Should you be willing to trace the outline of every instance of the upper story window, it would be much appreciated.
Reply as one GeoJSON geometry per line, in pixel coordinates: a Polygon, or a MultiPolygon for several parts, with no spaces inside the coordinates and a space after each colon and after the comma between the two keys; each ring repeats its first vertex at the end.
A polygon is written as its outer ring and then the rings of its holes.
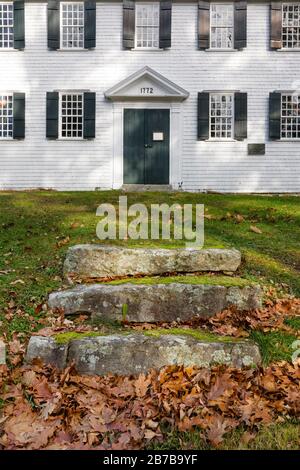
{"type": "Polygon", "coordinates": [[[13,95],[9,94],[1,95],[0,93],[0,139],[13,138],[13,95]]]}
{"type": "Polygon", "coordinates": [[[80,49],[84,48],[84,2],[62,2],[61,5],[61,45],[60,45],[62,49],[80,49]]]}
{"type": "Polygon", "coordinates": [[[14,25],[13,10],[13,3],[0,3],[0,48],[4,48],[6,49],[14,47],[14,38],[13,29],[14,25]]]}
{"type": "Polygon", "coordinates": [[[233,49],[234,45],[234,11],[233,4],[211,4],[210,19],[210,28],[211,32],[210,37],[210,48],[215,49],[233,49]]]}
{"type": "Polygon", "coordinates": [[[159,12],[160,8],[158,2],[154,3],[136,3],[136,21],[135,48],[155,49],[159,49],[159,12]]]}
{"type": "Polygon", "coordinates": [[[234,134],[233,131],[234,112],[233,108],[234,104],[234,93],[210,93],[209,120],[209,139],[233,139],[234,134]]]}
{"type": "Polygon", "coordinates": [[[281,139],[300,139],[300,95],[292,94],[282,94],[281,101],[281,139]]]}
{"type": "Polygon", "coordinates": [[[284,4],[282,7],[282,48],[300,48],[300,2],[295,4],[284,4]]]}

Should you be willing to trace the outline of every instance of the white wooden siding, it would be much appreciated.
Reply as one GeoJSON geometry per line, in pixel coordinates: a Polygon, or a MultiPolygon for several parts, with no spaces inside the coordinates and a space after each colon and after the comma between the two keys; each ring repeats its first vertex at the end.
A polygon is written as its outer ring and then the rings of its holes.
{"type": "Polygon", "coordinates": [[[24,141],[0,141],[0,189],[53,188],[60,190],[79,190],[112,187],[113,123],[112,104],[104,99],[103,92],[145,65],[149,66],[190,92],[190,96],[182,105],[183,126],[181,163],[183,188],[190,191],[259,192],[300,192],[300,142],[269,142],[268,137],[268,96],[270,91],[300,88],[300,52],[275,52],[269,50],[269,4],[248,4],[248,40],[246,49],[238,52],[204,52],[197,49],[197,3],[173,4],[172,21],[172,49],[165,51],[123,51],[122,46],[122,3],[97,3],[97,48],[92,51],[47,51],[47,3],[25,3],[25,16],[26,49],[22,51],[0,51],[0,92],[18,91],[26,93],[26,137],[24,141]],[[240,142],[197,142],[197,94],[200,90],[219,90],[248,92],[248,140],[240,142]],[[97,92],[96,139],[89,141],[53,141],[45,139],[46,113],[46,91],[65,89],[88,90],[97,92]],[[247,156],[247,142],[258,143],[266,142],[266,156],[247,156]]]}

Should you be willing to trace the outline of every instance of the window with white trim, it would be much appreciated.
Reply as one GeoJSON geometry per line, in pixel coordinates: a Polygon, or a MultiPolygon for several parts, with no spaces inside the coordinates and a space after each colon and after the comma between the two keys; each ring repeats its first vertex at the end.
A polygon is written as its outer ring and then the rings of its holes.
{"type": "Polygon", "coordinates": [[[282,47],[287,49],[300,48],[300,3],[293,4],[282,4],[282,47]]]}
{"type": "Polygon", "coordinates": [[[60,93],[60,126],[60,138],[65,139],[83,139],[83,121],[84,117],[83,102],[83,93],[60,93]]]}
{"type": "Polygon", "coordinates": [[[60,17],[61,30],[60,35],[61,39],[61,43],[60,47],[63,49],[80,49],[84,48],[84,2],[61,2],[60,7],[60,11],[61,19],[60,17]]]}
{"type": "Polygon", "coordinates": [[[233,49],[234,45],[233,28],[234,30],[234,11],[233,4],[211,4],[210,9],[210,48],[215,49],[233,49]]]}
{"type": "Polygon", "coordinates": [[[234,104],[234,94],[232,93],[220,94],[222,93],[210,93],[210,105],[209,109],[210,127],[209,131],[210,139],[233,139],[234,104]]]}
{"type": "Polygon", "coordinates": [[[14,36],[13,29],[14,25],[13,10],[13,3],[0,3],[0,48],[8,49],[13,47],[14,36]]]}
{"type": "Polygon", "coordinates": [[[300,139],[300,95],[294,94],[282,94],[281,101],[281,139],[300,139]]]}
{"type": "Polygon", "coordinates": [[[14,138],[13,137],[13,94],[0,94],[0,139],[14,138]]]}
{"type": "Polygon", "coordinates": [[[159,14],[160,8],[159,1],[155,3],[137,3],[135,8],[136,12],[135,27],[136,28],[135,35],[135,48],[155,49],[159,49],[159,14]]]}

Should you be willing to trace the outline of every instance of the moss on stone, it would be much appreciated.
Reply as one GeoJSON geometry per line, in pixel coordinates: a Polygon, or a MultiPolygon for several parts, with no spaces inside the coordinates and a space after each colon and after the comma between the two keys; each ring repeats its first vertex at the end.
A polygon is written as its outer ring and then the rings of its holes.
{"type": "Polygon", "coordinates": [[[239,342],[243,339],[233,337],[217,335],[207,331],[195,329],[175,328],[171,328],[169,329],[156,329],[143,331],[143,334],[147,336],[159,337],[162,335],[184,335],[191,336],[196,339],[200,341],[211,342],[239,342]]]}
{"type": "Polygon", "coordinates": [[[81,339],[85,337],[91,337],[104,336],[104,334],[99,332],[93,331],[81,332],[69,331],[71,332],[66,332],[60,333],[54,336],[55,341],[59,344],[65,344],[75,339],[81,339]]]}
{"type": "Polygon", "coordinates": [[[129,278],[118,280],[109,281],[107,284],[118,285],[126,283],[151,285],[156,284],[162,284],[179,283],[197,285],[219,285],[227,287],[243,287],[257,285],[252,280],[244,279],[239,277],[220,275],[179,275],[175,276],[158,276],[135,278],[129,278]]]}

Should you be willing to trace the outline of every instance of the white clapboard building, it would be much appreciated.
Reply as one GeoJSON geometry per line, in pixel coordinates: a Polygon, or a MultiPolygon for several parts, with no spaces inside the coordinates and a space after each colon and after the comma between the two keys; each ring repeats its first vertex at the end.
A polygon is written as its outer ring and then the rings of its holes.
{"type": "Polygon", "coordinates": [[[300,192],[300,2],[235,1],[229,2],[170,0],[154,1],[115,0],[91,1],[0,1],[0,189],[52,188],[62,190],[116,189],[133,185],[156,186],[193,191],[248,192],[300,192]]]}

